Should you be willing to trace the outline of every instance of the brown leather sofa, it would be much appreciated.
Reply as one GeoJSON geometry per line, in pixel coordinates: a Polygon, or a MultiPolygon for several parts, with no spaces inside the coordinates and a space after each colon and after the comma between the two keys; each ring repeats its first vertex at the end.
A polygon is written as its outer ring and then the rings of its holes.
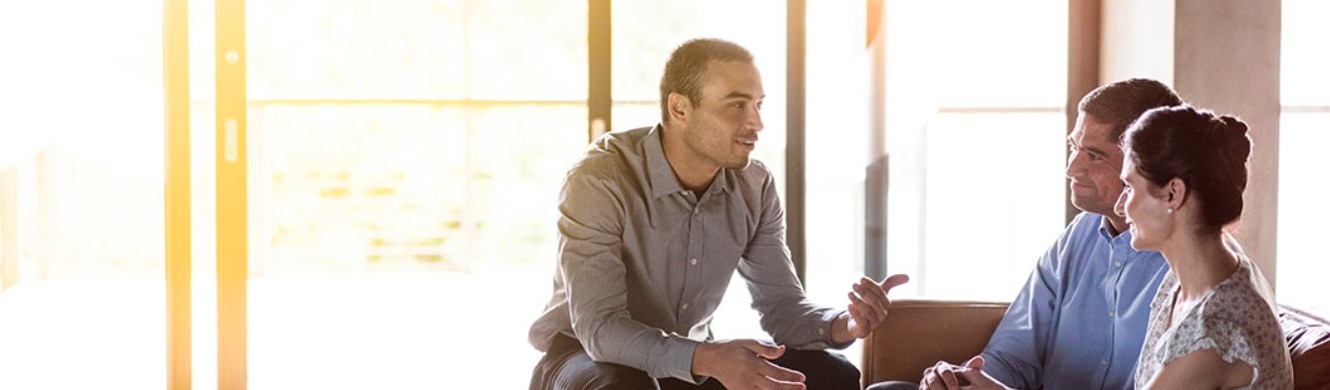
{"type": "Polygon", "coordinates": [[[864,340],[861,370],[865,385],[890,380],[917,382],[923,370],[940,360],[952,362],[963,362],[981,351],[1000,321],[1009,304],[1003,303],[918,300],[893,300],[887,319],[874,333],[864,340]]]}
{"type": "MultiPolygon", "coordinates": [[[[1008,303],[918,300],[893,301],[887,321],[865,340],[861,368],[864,385],[890,380],[917,382],[923,370],[940,360],[956,363],[963,362],[981,351],[1004,314],[1008,303]]],[[[1295,389],[1330,389],[1330,320],[1299,309],[1280,305],[1280,322],[1293,359],[1295,389]]]]}

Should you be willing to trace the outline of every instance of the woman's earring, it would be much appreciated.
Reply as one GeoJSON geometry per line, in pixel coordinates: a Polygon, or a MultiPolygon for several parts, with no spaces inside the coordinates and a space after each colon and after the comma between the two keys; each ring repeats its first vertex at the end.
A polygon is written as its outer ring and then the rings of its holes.
{"type": "Polygon", "coordinates": [[[1174,209],[1170,207],[1171,208],[1167,208],[1166,212],[1169,214],[1172,214],[1174,210],[1174,209]]]}

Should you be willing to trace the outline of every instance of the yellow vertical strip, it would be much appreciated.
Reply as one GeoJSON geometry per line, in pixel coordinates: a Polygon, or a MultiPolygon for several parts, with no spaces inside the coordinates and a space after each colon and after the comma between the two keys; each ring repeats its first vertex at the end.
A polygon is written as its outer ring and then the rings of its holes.
{"type": "Polygon", "coordinates": [[[18,213],[18,167],[14,166],[6,169],[0,169],[0,292],[13,287],[18,281],[18,263],[21,251],[19,250],[20,236],[17,231],[19,218],[18,213]]]}
{"type": "Polygon", "coordinates": [[[191,246],[190,107],[188,33],[188,0],[165,0],[163,4],[163,54],[166,156],[165,207],[165,259],[167,328],[166,339],[167,389],[172,390],[190,390],[192,385],[191,270],[191,246]]]}
{"type": "Polygon", "coordinates": [[[216,182],[217,220],[218,388],[222,390],[244,390],[247,386],[247,291],[248,257],[247,152],[246,148],[247,112],[245,30],[245,2],[241,0],[216,0],[216,163],[217,167],[216,182]]]}

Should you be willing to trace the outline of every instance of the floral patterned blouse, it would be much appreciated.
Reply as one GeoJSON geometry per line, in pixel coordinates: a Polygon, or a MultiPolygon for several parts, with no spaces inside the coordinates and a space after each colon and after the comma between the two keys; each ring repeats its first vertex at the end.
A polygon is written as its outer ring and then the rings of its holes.
{"type": "Polygon", "coordinates": [[[1239,258],[1239,269],[1208,292],[1189,312],[1182,314],[1172,327],[1168,326],[1169,313],[1173,311],[1174,297],[1180,287],[1176,274],[1170,270],[1162,282],[1151,305],[1151,312],[1146,340],[1139,359],[1135,380],[1135,388],[1143,388],[1164,365],[1194,352],[1205,349],[1213,349],[1227,362],[1241,361],[1253,367],[1253,381],[1243,389],[1292,389],[1293,383],[1290,359],[1280,326],[1274,312],[1258,286],[1264,286],[1253,281],[1252,263],[1247,258],[1239,258]]]}

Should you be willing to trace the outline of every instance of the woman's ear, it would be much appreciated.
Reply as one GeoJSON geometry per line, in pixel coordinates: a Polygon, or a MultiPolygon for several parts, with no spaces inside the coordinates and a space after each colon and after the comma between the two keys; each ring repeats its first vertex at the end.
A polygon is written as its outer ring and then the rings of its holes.
{"type": "Polygon", "coordinates": [[[1185,182],[1179,178],[1174,177],[1165,186],[1166,196],[1165,200],[1169,208],[1176,209],[1180,209],[1186,202],[1188,189],[1185,182]]]}

